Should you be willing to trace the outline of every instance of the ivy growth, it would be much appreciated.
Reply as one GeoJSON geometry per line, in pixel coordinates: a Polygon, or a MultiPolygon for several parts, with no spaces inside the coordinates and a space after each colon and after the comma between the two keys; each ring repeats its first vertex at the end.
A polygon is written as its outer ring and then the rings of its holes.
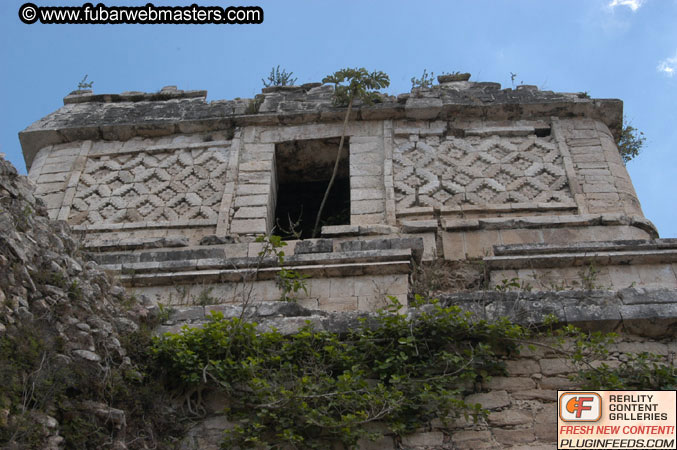
{"type": "Polygon", "coordinates": [[[328,448],[329,443],[339,441],[350,448],[359,438],[378,438],[366,425],[375,421],[385,423],[390,431],[399,434],[410,433],[436,417],[446,420],[463,415],[478,418],[486,413],[479,404],[467,404],[461,399],[478,382],[504,371],[500,356],[514,352],[525,329],[506,321],[491,323],[473,318],[456,307],[443,307],[438,304],[410,319],[394,312],[402,306],[393,300],[390,310],[379,313],[374,323],[366,324],[344,336],[315,329],[309,324],[293,335],[285,336],[276,331],[257,333],[255,324],[214,314],[202,329],[186,329],[180,334],[168,334],[156,340],[152,349],[168,388],[200,392],[206,389],[215,389],[227,396],[229,406],[226,413],[237,425],[226,433],[224,448],[289,445],[295,448],[328,448]]]}
{"type": "Polygon", "coordinates": [[[654,390],[668,390],[677,388],[677,372],[673,361],[667,360],[662,356],[646,352],[626,354],[627,359],[616,366],[612,366],[605,362],[610,353],[610,349],[616,342],[618,337],[615,333],[585,332],[571,324],[550,332],[558,338],[558,346],[561,351],[566,354],[576,370],[570,379],[584,389],[599,390],[629,390],[633,389],[654,390]],[[594,365],[592,361],[603,361],[594,365]]]}
{"type": "Polygon", "coordinates": [[[308,296],[307,285],[307,281],[308,276],[297,271],[284,266],[285,260],[285,254],[282,248],[288,244],[282,240],[282,236],[274,235],[261,235],[256,238],[256,242],[264,244],[262,250],[258,253],[260,258],[272,256],[276,259],[280,269],[276,275],[276,285],[281,291],[280,301],[296,301],[296,294],[302,290],[308,296]]]}

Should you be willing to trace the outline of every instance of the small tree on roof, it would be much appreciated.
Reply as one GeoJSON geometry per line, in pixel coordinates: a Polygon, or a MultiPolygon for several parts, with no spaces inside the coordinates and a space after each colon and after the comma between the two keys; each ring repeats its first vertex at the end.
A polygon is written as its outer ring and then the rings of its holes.
{"type": "Polygon", "coordinates": [[[376,71],[369,73],[365,68],[353,69],[348,68],[337,71],[333,74],[326,77],[321,81],[324,83],[331,83],[335,85],[334,98],[334,104],[337,106],[347,106],[339,147],[332,175],[318,211],[313,230],[312,237],[317,235],[318,228],[323,210],[337,174],[340,160],[344,144],[347,126],[353,104],[356,98],[368,105],[372,103],[379,98],[379,94],[375,91],[389,86],[389,79],[388,75],[380,71],[376,71]]]}

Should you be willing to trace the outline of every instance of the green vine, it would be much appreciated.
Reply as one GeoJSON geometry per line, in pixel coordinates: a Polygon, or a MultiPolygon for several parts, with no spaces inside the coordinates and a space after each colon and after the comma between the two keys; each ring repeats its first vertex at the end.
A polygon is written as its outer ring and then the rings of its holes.
{"type": "Polygon", "coordinates": [[[276,275],[276,284],[281,292],[280,301],[295,302],[297,293],[302,290],[308,296],[307,281],[309,277],[295,270],[284,267],[285,259],[285,254],[282,248],[288,244],[282,240],[282,236],[274,235],[261,235],[256,238],[255,242],[263,244],[263,249],[258,253],[260,258],[271,256],[277,259],[277,263],[280,268],[276,275]]]}
{"type": "Polygon", "coordinates": [[[626,354],[627,360],[619,362],[618,366],[611,366],[606,361],[610,353],[610,349],[617,341],[618,335],[614,333],[585,332],[571,324],[551,332],[558,338],[558,346],[568,357],[576,369],[575,373],[570,376],[571,381],[584,389],[599,390],[628,390],[632,389],[653,390],[675,389],[677,385],[677,370],[674,366],[674,362],[660,355],[646,352],[626,354]]]}
{"type": "Polygon", "coordinates": [[[366,425],[375,421],[385,423],[390,431],[400,435],[412,432],[437,417],[447,420],[463,415],[477,418],[486,414],[479,404],[467,404],[462,399],[478,382],[504,372],[500,356],[515,352],[525,329],[506,321],[491,323],[473,318],[456,307],[443,307],[438,304],[410,319],[394,312],[402,306],[394,300],[389,310],[380,312],[374,323],[366,324],[344,335],[316,330],[309,324],[293,335],[285,336],[276,331],[257,333],[255,324],[224,318],[216,313],[202,329],[184,329],[181,334],[168,334],[154,341],[153,353],[168,388],[187,391],[191,410],[200,410],[198,393],[206,389],[216,389],[227,397],[229,406],[226,413],[237,425],[226,433],[224,448],[291,445],[300,448],[327,448],[328,443],[339,441],[350,448],[361,438],[377,438],[366,425]]]}

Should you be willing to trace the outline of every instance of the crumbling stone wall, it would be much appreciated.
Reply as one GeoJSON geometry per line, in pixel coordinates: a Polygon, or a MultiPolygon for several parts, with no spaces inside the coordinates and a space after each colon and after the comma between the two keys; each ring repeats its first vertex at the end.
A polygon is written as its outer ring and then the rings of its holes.
{"type": "MultiPolygon", "coordinates": [[[[385,95],[374,106],[357,105],[348,123],[349,223],[322,227],[322,238],[333,239],[328,248],[311,251],[327,255],[311,257],[295,254],[292,240],[286,254],[313,277],[314,293],[302,301],[327,309],[370,308],[382,303],[383,295],[404,296],[410,285],[400,286],[420,260],[414,242],[423,242],[422,260],[441,258],[453,261],[486,259],[491,286],[513,277],[528,278],[535,287],[548,288],[536,279],[552,278],[555,267],[571,282],[589,256],[572,263],[572,248],[538,266],[524,266],[515,248],[496,255],[494,246],[535,245],[528,252],[533,262],[540,245],[656,239],[655,227],[644,218],[631,183],[614,143],[621,126],[622,104],[615,100],[596,100],[577,95],[541,91],[530,86],[501,90],[498,84],[443,80],[442,84],[393,97],[385,95]],[[351,266],[367,263],[363,254],[356,259],[343,241],[372,240],[381,236],[388,244],[371,244],[370,250],[412,249],[409,255],[370,254],[370,272],[351,272],[351,266]],[[354,289],[353,277],[372,277],[398,275],[386,291],[354,289]]],[[[129,285],[163,303],[173,303],[176,284],[190,291],[210,288],[226,299],[235,288],[234,270],[253,265],[257,250],[252,237],[275,230],[279,184],[277,159],[306,143],[336,140],[341,134],[344,109],[332,106],[333,87],[312,83],[300,86],[266,88],[256,99],[205,102],[206,91],[181,91],[171,86],[156,94],[95,95],[88,91],[74,93],[64,99],[64,107],[35,123],[20,134],[30,175],[52,218],[66,220],[85,235],[88,247],[129,285]],[[148,248],[165,248],[149,255],[148,248]],[[251,258],[245,265],[236,258],[251,258]]],[[[660,257],[627,246],[617,251],[630,252],[633,265],[649,265],[642,272],[661,273],[661,285],[674,284],[674,245],[664,242],[660,257]]],[[[633,281],[627,279],[618,259],[598,255],[594,262],[603,266],[601,278],[613,289],[628,287],[633,281]]],[[[263,279],[257,290],[262,299],[274,299],[279,292],[263,279]]],[[[636,280],[643,285],[657,285],[652,274],[636,280]]],[[[322,158],[332,161],[329,149],[322,158]]]]}
{"type": "MultiPolygon", "coordinates": [[[[464,399],[470,403],[479,403],[489,411],[487,418],[475,421],[461,417],[444,422],[438,417],[412,435],[394,436],[383,424],[371,423],[371,430],[386,434],[376,441],[360,440],[359,449],[416,449],[555,449],[557,426],[557,391],[578,388],[571,378],[579,369],[565,351],[569,344],[559,345],[556,338],[541,338],[536,341],[524,343],[518,356],[502,358],[507,373],[476,386],[469,386],[464,399]]],[[[674,332],[677,322],[674,291],[629,289],[620,294],[620,298],[608,291],[570,291],[541,293],[482,291],[440,296],[441,305],[456,304],[484,318],[508,317],[522,324],[540,324],[546,314],[552,314],[562,320],[591,330],[622,331],[605,360],[588,361],[594,368],[604,364],[614,369],[628,359],[628,355],[645,352],[657,355],[667,363],[673,362],[677,348],[677,340],[674,332]],[[615,298],[621,305],[620,309],[609,306],[615,298]]],[[[246,313],[264,332],[274,328],[285,334],[290,334],[309,323],[316,329],[340,334],[355,326],[360,318],[369,319],[369,313],[329,313],[281,303],[265,303],[250,306],[246,313]]],[[[227,419],[223,411],[228,405],[227,399],[211,392],[205,405],[207,416],[188,432],[181,445],[182,449],[218,449],[223,436],[222,431],[236,425],[227,419]]],[[[184,326],[200,326],[211,311],[218,311],[226,317],[239,317],[242,311],[235,306],[177,308],[158,332],[175,332],[184,326]]],[[[408,314],[417,314],[420,310],[410,310],[408,314]]]]}

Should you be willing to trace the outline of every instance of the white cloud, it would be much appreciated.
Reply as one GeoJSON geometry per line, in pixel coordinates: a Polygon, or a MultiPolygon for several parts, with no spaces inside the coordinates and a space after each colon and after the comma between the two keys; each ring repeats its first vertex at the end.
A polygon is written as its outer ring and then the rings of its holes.
{"type": "Polygon", "coordinates": [[[667,58],[659,62],[657,69],[660,72],[662,72],[671,78],[677,71],[677,53],[676,51],[675,56],[667,58]]]}
{"type": "Polygon", "coordinates": [[[626,6],[630,8],[634,12],[638,10],[643,4],[646,0],[612,0],[608,6],[612,8],[619,6],[626,6]]]}

